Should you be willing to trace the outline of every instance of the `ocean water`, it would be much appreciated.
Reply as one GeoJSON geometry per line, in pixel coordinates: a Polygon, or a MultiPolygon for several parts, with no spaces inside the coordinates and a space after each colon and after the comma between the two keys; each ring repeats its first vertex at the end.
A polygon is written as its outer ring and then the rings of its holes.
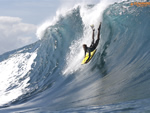
{"type": "Polygon", "coordinates": [[[101,2],[99,4],[91,5],[77,5],[63,14],[58,16],[56,20],[49,25],[45,22],[44,29],[40,29],[37,34],[41,38],[36,42],[34,43],[13,51],[4,54],[0,56],[0,112],[5,113],[11,112],[18,113],[22,112],[35,113],[44,113],[59,112],[64,113],[68,112],[81,113],[87,112],[113,113],[126,113],[130,112],[133,113],[150,112],[150,31],[149,33],[150,26],[150,6],[139,7],[129,5],[133,2],[128,1],[109,3],[101,2]],[[81,65],[81,62],[84,56],[84,52],[82,46],[85,42],[89,46],[92,39],[92,31],[89,25],[94,24],[95,28],[95,40],[97,37],[97,29],[101,21],[102,23],[100,38],[100,42],[97,48],[97,51],[92,60],[87,65],[81,65]]]}

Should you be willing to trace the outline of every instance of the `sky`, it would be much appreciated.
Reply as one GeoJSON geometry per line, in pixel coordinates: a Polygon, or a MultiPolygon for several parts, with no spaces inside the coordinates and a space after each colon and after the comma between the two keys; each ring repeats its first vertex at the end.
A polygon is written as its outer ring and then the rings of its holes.
{"type": "Polygon", "coordinates": [[[36,32],[38,28],[44,21],[52,19],[56,14],[56,11],[61,8],[65,7],[70,8],[76,4],[76,3],[95,4],[99,2],[99,0],[0,0],[0,55],[6,52],[19,48],[32,43],[36,42],[38,39],[36,35],[36,32]]]}

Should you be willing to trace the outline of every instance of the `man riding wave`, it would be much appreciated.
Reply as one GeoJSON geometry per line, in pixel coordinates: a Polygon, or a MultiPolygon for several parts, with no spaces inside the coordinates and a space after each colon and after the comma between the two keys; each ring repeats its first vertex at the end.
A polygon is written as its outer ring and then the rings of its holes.
{"type": "Polygon", "coordinates": [[[98,30],[97,39],[95,43],[94,42],[94,30],[95,32],[94,26],[91,26],[93,31],[92,38],[92,42],[90,46],[91,47],[87,47],[87,45],[85,44],[83,44],[83,48],[85,52],[85,56],[86,56],[86,52],[89,52],[89,57],[86,61],[86,62],[90,59],[91,53],[94,49],[95,50],[99,42],[100,38],[100,33],[101,25],[101,21],[100,24],[98,28],[98,30]]]}

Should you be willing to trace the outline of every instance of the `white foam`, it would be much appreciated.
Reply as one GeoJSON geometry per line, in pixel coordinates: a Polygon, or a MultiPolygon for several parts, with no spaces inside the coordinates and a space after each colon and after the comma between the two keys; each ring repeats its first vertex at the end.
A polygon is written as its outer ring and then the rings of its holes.
{"type": "Polygon", "coordinates": [[[47,28],[49,28],[51,26],[55,25],[58,21],[60,18],[61,17],[63,17],[67,15],[67,14],[72,10],[65,7],[61,7],[63,8],[59,8],[56,12],[56,16],[53,17],[53,18],[45,20],[45,22],[44,22],[40,25],[39,25],[36,33],[37,37],[41,40],[43,38],[47,28]]]}
{"type": "Polygon", "coordinates": [[[30,77],[28,76],[25,78],[24,79],[22,78],[31,70],[31,66],[33,62],[37,55],[36,52],[34,53],[26,53],[16,54],[12,56],[6,60],[0,62],[0,77],[1,75],[0,84],[0,106],[8,103],[16,99],[20,96],[28,91],[28,89],[26,88],[29,84],[28,82],[30,79],[30,77]],[[22,82],[20,79],[23,79],[23,80],[22,82]]]}

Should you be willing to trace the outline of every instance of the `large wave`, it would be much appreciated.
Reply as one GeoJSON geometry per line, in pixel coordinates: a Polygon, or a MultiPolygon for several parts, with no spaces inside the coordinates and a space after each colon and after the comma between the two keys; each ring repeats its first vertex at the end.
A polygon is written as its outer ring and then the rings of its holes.
{"type": "Polygon", "coordinates": [[[150,80],[150,38],[149,40],[150,35],[149,31],[150,21],[149,6],[145,7],[130,6],[130,2],[125,2],[115,3],[109,6],[102,2],[96,5],[89,5],[87,6],[79,5],[64,14],[66,15],[60,15],[54,23],[48,26],[46,23],[46,29],[41,29],[38,35],[41,39],[35,43],[19,49],[4,54],[0,56],[0,74],[1,78],[0,83],[0,104],[1,108],[0,111],[5,112],[43,112],[58,111],[63,110],[60,112],[83,111],[103,112],[120,111],[138,111],[149,110],[150,103],[148,101],[150,97],[150,90],[149,86],[150,80]],[[101,36],[100,42],[97,48],[97,51],[92,60],[87,65],[81,65],[82,58],[84,57],[84,52],[82,48],[82,43],[90,44],[92,36],[92,31],[89,25],[94,24],[96,29],[95,39],[97,34],[97,27],[102,20],[101,36]]]}

